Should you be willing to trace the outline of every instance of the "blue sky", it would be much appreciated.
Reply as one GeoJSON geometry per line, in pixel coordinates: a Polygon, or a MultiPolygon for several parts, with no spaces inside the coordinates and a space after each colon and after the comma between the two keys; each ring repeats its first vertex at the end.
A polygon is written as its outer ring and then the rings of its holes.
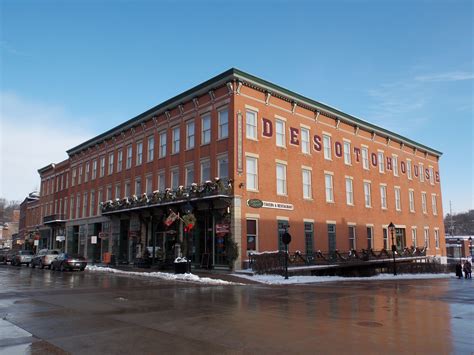
{"type": "Polygon", "coordinates": [[[443,152],[441,171],[444,212],[448,212],[451,199],[454,213],[474,208],[473,47],[473,1],[356,1],[88,1],[42,1],[0,0],[1,12],[1,167],[0,196],[19,201],[38,185],[37,168],[66,158],[66,150],[231,67],[235,67],[384,127],[443,152]]]}

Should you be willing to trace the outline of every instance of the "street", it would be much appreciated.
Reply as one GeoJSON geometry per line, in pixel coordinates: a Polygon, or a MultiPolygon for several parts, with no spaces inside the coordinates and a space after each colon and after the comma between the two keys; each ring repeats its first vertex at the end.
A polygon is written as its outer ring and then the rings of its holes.
{"type": "Polygon", "coordinates": [[[455,279],[390,281],[355,281],[312,285],[280,286],[246,285],[216,286],[125,276],[95,272],[61,272],[1,265],[0,273],[0,354],[62,354],[66,353],[91,354],[191,353],[195,354],[240,353],[394,353],[469,354],[474,351],[472,328],[474,317],[473,280],[455,279]]]}

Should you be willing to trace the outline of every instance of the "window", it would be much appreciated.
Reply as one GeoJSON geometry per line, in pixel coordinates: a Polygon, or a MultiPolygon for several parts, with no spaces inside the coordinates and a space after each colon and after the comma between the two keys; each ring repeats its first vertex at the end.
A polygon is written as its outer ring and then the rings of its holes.
{"type": "Polygon", "coordinates": [[[431,195],[432,199],[432,209],[433,215],[437,215],[437,205],[436,194],[433,194],[431,195]]]}
{"type": "MultiPolygon", "coordinates": [[[[85,166],[85,171],[84,182],[88,182],[89,178],[90,170],[90,164],[88,161],[85,166]]],[[[61,175],[61,191],[63,188],[63,175],[61,175]]]]}
{"type": "Polygon", "coordinates": [[[406,166],[407,170],[407,175],[408,179],[412,180],[412,164],[410,159],[407,159],[406,163],[407,167],[406,166]]]}
{"type": "Polygon", "coordinates": [[[167,148],[167,136],[166,131],[164,131],[159,134],[160,144],[159,154],[159,158],[162,158],[166,156],[167,148]]]}
{"type": "Polygon", "coordinates": [[[92,216],[96,215],[96,211],[95,206],[96,208],[95,197],[95,191],[92,190],[90,193],[89,213],[90,216],[92,216]]]}
{"type": "Polygon", "coordinates": [[[248,139],[257,140],[257,112],[252,111],[247,109],[246,114],[246,136],[248,139]]]}
{"type": "Polygon", "coordinates": [[[147,162],[149,162],[153,161],[154,155],[154,136],[149,136],[147,142],[147,162]]]}
{"type": "Polygon", "coordinates": [[[398,177],[399,176],[398,163],[398,156],[394,155],[392,155],[392,161],[393,175],[398,177]]]}
{"type": "Polygon", "coordinates": [[[202,117],[201,124],[202,128],[201,133],[201,145],[207,144],[210,143],[211,137],[211,121],[210,114],[206,116],[202,117]]]}
{"type": "Polygon", "coordinates": [[[419,174],[420,180],[420,182],[424,182],[425,178],[425,173],[424,166],[421,162],[419,166],[420,172],[420,176],[419,174]]]}
{"type": "Polygon", "coordinates": [[[130,197],[131,193],[130,195],[130,182],[128,181],[126,182],[125,183],[125,197],[128,197],[126,198],[130,197]]]}
{"type": "Polygon", "coordinates": [[[75,217],[76,219],[80,218],[80,194],[77,194],[76,197],[76,208],[75,217]]]}
{"type": "Polygon", "coordinates": [[[210,160],[207,159],[201,161],[201,182],[205,182],[211,179],[211,174],[210,167],[211,169],[210,160]]]}
{"type": "Polygon", "coordinates": [[[178,168],[174,168],[176,169],[171,170],[171,187],[172,189],[176,189],[179,185],[179,172],[178,168]]]}
{"type": "Polygon", "coordinates": [[[276,166],[276,174],[277,190],[277,194],[280,195],[286,195],[287,193],[286,178],[286,165],[277,163],[276,166]]]}
{"type": "Polygon", "coordinates": [[[312,187],[311,174],[311,170],[306,169],[302,169],[302,174],[303,194],[303,198],[306,199],[311,199],[312,197],[312,187]]]}
{"type": "Polygon", "coordinates": [[[254,190],[254,191],[258,190],[258,169],[257,158],[247,156],[246,159],[246,182],[247,190],[254,190]]]}
{"type": "Polygon", "coordinates": [[[150,175],[149,174],[146,178],[146,194],[148,195],[152,194],[153,190],[152,176],[150,175]]]}
{"type": "Polygon", "coordinates": [[[361,150],[362,161],[363,169],[368,170],[369,170],[369,161],[368,148],[366,147],[362,147],[361,150]]]}
{"type": "Polygon", "coordinates": [[[180,149],[180,127],[176,127],[172,129],[172,154],[176,154],[179,153],[180,149]]]}
{"type": "Polygon", "coordinates": [[[414,194],[414,190],[413,189],[409,189],[409,206],[410,212],[415,212],[414,194]]]}
{"type": "Polygon", "coordinates": [[[433,167],[429,167],[429,176],[430,184],[433,185],[434,185],[434,172],[433,167]]]}
{"type": "Polygon", "coordinates": [[[422,192],[421,196],[422,200],[422,210],[425,215],[427,212],[427,205],[426,192],[422,192]]]}
{"type": "Polygon", "coordinates": [[[354,205],[353,192],[353,179],[350,177],[346,177],[345,181],[346,189],[346,201],[347,205],[354,205]]]}
{"type": "Polygon", "coordinates": [[[229,177],[228,174],[228,160],[227,156],[222,156],[217,159],[218,173],[218,177],[222,179],[225,179],[229,177]]]}
{"type": "Polygon", "coordinates": [[[388,230],[387,228],[383,228],[383,248],[386,250],[388,250],[388,230]]]}
{"type": "Polygon", "coordinates": [[[336,249],[336,225],[331,223],[330,225],[328,222],[327,226],[328,236],[328,248],[329,252],[333,253],[336,249]]]}
{"type": "Polygon", "coordinates": [[[108,173],[109,175],[113,173],[114,167],[114,154],[112,153],[109,154],[108,167],[108,173]]]}
{"type": "Polygon", "coordinates": [[[275,121],[276,141],[276,145],[279,147],[286,147],[285,127],[285,122],[281,120],[277,119],[275,121]]]}
{"type": "Polygon", "coordinates": [[[228,111],[227,109],[223,109],[218,112],[218,139],[228,138],[228,111]]]}
{"type": "Polygon", "coordinates": [[[195,144],[195,125],[194,121],[191,121],[187,123],[186,128],[186,149],[190,149],[194,148],[195,144]]]}
{"type": "Polygon", "coordinates": [[[349,246],[350,251],[351,250],[355,250],[356,248],[356,226],[352,225],[348,227],[349,246]]]}
{"type": "Polygon", "coordinates": [[[136,165],[140,165],[142,164],[143,150],[143,141],[142,143],[141,141],[137,143],[136,164],[136,165]]]}
{"type": "Polygon", "coordinates": [[[165,176],[165,172],[164,171],[160,171],[158,174],[158,190],[162,192],[165,190],[166,186],[165,176]]]}
{"type": "Polygon", "coordinates": [[[105,156],[102,156],[100,159],[100,171],[99,176],[102,177],[105,175],[105,156]]]}
{"type": "Polygon", "coordinates": [[[283,220],[279,220],[277,221],[278,231],[278,244],[279,250],[285,250],[285,245],[282,240],[282,237],[285,232],[287,232],[289,225],[288,221],[283,220]]]}
{"type": "MultiPolygon", "coordinates": [[[[71,186],[75,186],[76,177],[77,171],[75,167],[72,171],[72,177],[71,186]]],[[[49,193],[49,180],[46,184],[46,195],[50,194],[49,193]]]]}
{"type": "Polygon", "coordinates": [[[256,251],[257,249],[257,220],[253,219],[248,219],[246,220],[247,232],[247,251],[256,251]]]}
{"type": "Polygon", "coordinates": [[[347,141],[344,141],[343,150],[344,148],[344,163],[347,165],[351,165],[351,143],[347,141]]]}
{"type": "Polygon", "coordinates": [[[435,245],[436,249],[439,249],[440,245],[439,240],[439,230],[437,229],[434,230],[435,241],[435,245]]]}
{"type": "Polygon", "coordinates": [[[306,255],[313,255],[314,247],[313,238],[314,240],[314,228],[313,223],[307,222],[304,223],[305,243],[306,255]]]}
{"type": "Polygon", "coordinates": [[[387,201],[386,190],[386,186],[384,185],[380,185],[380,189],[381,203],[381,208],[383,209],[387,209],[387,201]]]}
{"type": "Polygon", "coordinates": [[[132,164],[132,145],[128,145],[127,148],[127,156],[126,165],[126,169],[130,169],[132,164]]]}
{"type": "Polygon", "coordinates": [[[88,193],[86,192],[84,192],[83,197],[83,204],[82,213],[82,217],[86,217],[88,204],[88,193]]]}
{"type": "Polygon", "coordinates": [[[399,187],[395,187],[394,189],[395,195],[395,207],[397,211],[400,211],[401,209],[400,190],[400,188],[399,187]]]}
{"type": "Polygon", "coordinates": [[[371,207],[371,183],[369,182],[364,182],[364,191],[365,207],[371,207]]]}
{"type": "Polygon", "coordinates": [[[141,186],[141,180],[142,179],[138,178],[135,181],[135,195],[139,197],[140,197],[141,193],[142,193],[141,186]]]}
{"type": "Polygon", "coordinates": [[[108,185],[110,186],[107,186],[106,191],[106,201],[108,201],[112,199],[112,186],[108,185]]]}
{"type": "Polygon", "coordinates": [[[98,199],[96,205],[99,212],[101,212],[100,205],[101,202],[103,202],[103,192],[104,191],[100,190],[98,192],[98,199]]]}
{"type": "Polygon", "coordinates": [[[379,171],[380,173],[384,173],[385,171],[385,164],[384,153],[382,152],[378,152],[378,157],[379,171]]]}
{"type": "Polygon", "coordinates": [[[368,249],[372,249],[373,247],[373,227],[371,226],[367,226],[367,247],[368,249]]]}
{"type": "Polygon", "coordinates": [[[79,170],[78,179],[78,184],[81,184],[82,183],[83,167],[81,164],[78,169],[79,170]]]}
{"type": "Polygon", "coordinates": [[[190,186],[193,182],[194,184],[194,166],[192,165],[190,165],[185,168],[185,184],[186,186],[190,186]]]}
{"type": "Polygon", "coordinates": [[[121,197],[121,188],[120,183],[118,184],[116,184],[115,189],[115,197],[116,199],[120,199],[121,197]]]}
{"type": "Polygon", "coordinates": [[[426,227],[424,229],[424,240],[425,246],[428,250],[430,246],[429,235],[429,229],[430,228],[426,227]]]}
{"type": "Polygon", "coordinates": [[[69,188],[69,175],[67,171],[65,180],[65,187],[66,189],[69,188]]]}
{"type": "Polygon", "coordinates": [[[117,172],[121,172],[122,171],[123,163],[123,151],[121,150],[119,150],[117,154],[118,155],[117,162],[117,172]]]}
{"type": "Polygon", "coordinates": [[[330,160],[332,159],[331,154],[332,156],[331,149],[331,137],[327,135],[323,135],[323,141],[324,157],[326,160],[330,160]]]}
{"type": "Polygon", "coordinates": [[[305,154],[310,154],[310,130],[306,128],[301,128],[301,145],[302,153],[305,154]]]}
{"type": "Polygon", "coordinates": [[[326,202],[334,202],[333,185],[333,176],[330,174],[325,174],[325,186],[326,202]]]}
{"type": "Polygon", "coordinates": [[[412,230],[412,246],[417,247],[417,231],[416,227],[412,227],[411,232],[412,230]]]}

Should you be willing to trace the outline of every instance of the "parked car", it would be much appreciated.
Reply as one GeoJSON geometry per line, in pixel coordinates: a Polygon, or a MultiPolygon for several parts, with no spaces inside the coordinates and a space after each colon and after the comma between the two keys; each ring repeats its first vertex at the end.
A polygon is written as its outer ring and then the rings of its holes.
{"type": "Polygon", "coordinates": [[[15,255],[17,251],[15,250],[9,250],[6,255],[6,263],[11,263],[13,258],[15,255]]]}
{"type": "Polygon", "coordinates": [[[20,250],[15,253],[15,254],[12,258],[11,265],[20,266],[23,264],[27,264],[27,268],[29,266],[34,256],[34,255],[33,251],[27,250],[20,250]]]}
{"type": "Polygon", "coordinates": [[[32,268],[35,268],[37,266],[42,269],[45,267],[51,268],[51,262],[58,257],[59,254],[61,254],[61,250],[53,249],[41,249],[34,257],[31,263],[32,268]]]}
{"type": "Polygon", "coordinates": [[[7,255],[10,251],[10,249],[1,249],[0,252],[0,263],[6,264],[7,262],[7,255]]]}
{"type": "Polygon", "coordinates": [[[78,270],[83,271],[87,265],[85,258],[81,256],[73,256],[69,254],[65,253],[61,253],[56,259],[52,261],[51,265],[51,269],[54,270],[64,271],[68,270],[72,271],[73,270],[78,270]]]}

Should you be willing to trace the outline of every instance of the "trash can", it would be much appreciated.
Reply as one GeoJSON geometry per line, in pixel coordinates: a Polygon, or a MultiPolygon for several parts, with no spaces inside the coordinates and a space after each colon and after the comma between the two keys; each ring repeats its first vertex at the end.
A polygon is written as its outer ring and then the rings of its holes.
{"type": "Polygon", "coordinates": [[[175,262],[174,265],[175,270],[175,274],[183,274],[187,272],[188,266],[188,262],[175,262]]]}

